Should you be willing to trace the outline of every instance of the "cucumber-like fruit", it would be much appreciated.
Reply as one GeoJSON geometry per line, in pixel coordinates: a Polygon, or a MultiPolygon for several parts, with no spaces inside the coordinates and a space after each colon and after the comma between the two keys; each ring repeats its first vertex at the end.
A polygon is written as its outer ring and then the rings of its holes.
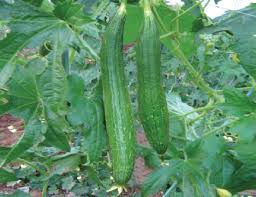
{"type": "Polygon", "coordinates": [[[116,183],[123,186],[131,177],[134,165],[135,155],[135,133],[131,104],[128,91],[125,80],[124,63],[122,50],[123,46],[123,38],[125,18],[126,12],[124,3],[121,3],[120,8],[107,27],[104,36],[101,51],[101,65],[102,75],[103,97],[105,113],[105,117],[110,149],[112,159],[113,175],[116,183]]]}
{"type": "Polygon", "coordinates": [[[165,153],[167,149],[169,141],[169,118],[166,98],[164,90],[162,86],[161,72],[160,45],[160,38],[156,20],[151,10],[150,5],[145,5],[144,10],[144,21],[142,30],[137,44],[136,51],[137,67],[138,89],[138,98],[139,114],[141,122],[144,128],[145,133],[148,140],[152,147],[160,154],[165,153]]]}

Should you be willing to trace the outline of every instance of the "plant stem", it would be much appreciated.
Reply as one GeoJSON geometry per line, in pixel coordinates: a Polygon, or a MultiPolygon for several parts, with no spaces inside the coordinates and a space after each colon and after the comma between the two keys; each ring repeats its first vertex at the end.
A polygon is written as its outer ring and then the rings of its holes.
{"type": "Polygon", "coordinates": [[[204,112],[208,111],[209,110],[213,109],[216,104],[217,103],[213,103],[211,100],[206,106],[195,109],[184,114],[181,116],[187,116],[194,113],[203,111],[204,112]]]}
{"type": "Polygon", "coordinates": [[[196,7],[202,3],[202,1],[200,1],[194,4],[194,5],[187,9],[183,12],[177,16],[172,19],[171,22],[171,23],[178,19],[179,18],[187,13],[192,10],[196,7]]]}
{"type": "Polygon", "coordinates": [[[199,120],[203,117],[205,116],[206,112],[204,111],[203,113],[198,116],[194,119],[188,122],[190,123],[187,124],[191,125],[198,121],[199,120]]]}
{"type": "Polygon", "coordinates": [[[175,50],[174,49],[174,54],[178,57],[188,71],[190,75],[193,80],[193,82],[205,92],[211,97],[217,100],[218,101],[220,100],[219,96],[216,92],[216,91],[209,87],[209,86],[204,80],[200,74],[201,73],[198,73],[189,61],[185,56],[183,52],[180,49],[177,41],[173,40],[171,41],[172,45],[175,50]]]}
{"type": "Polygon", "coordinates": [[[164,197],[168,197],[170,192],[176,187],[177,183],[177,181],[173,182],[173,183],[169,189],[167,190],[163,196],[164,197]]]}
{"type": "Polygon", "coordinates": [[[205,137],[206,137],[217,132],[218,131],[224,128],[233,124],[239,120],[240,119],[236,119],[229,122],[230,123],[225,123],[219,127],[212,130],[212,131],[207,132],[202,136],[205,137]]]}
{"type": "Polygon", "coordinates": [[[47,180],[44,185],[43,187],[42,196],[43,197],[47,197],[47,193],[49,182],[48,180],[47,180]]]}
{"type": "Polygon", "coordinates": [[[171,135],[173,136],[170,137],[178,140],[187,141],[187,139],[183,137],[171,135]]]}
{"type": "Polygon", "coordinates": [[[160,36],[160,39],[164,39],[168,37],[170,37],[176,34],[178,32],[172,31],[170,32],[169,32],[160,36]]]}
{"type": "MultiPolygon", "coordinates": [[[[171,46],[172,44],[174,50],[173,51],[175,55],[183,64],[188,71],[193,80],[193,82],[211,97],[217,100],[218,101],[220,100],[219,96],[216,92],[216,91],[209,87],[209,86],[191,64],[182,51],[179,47],[179,44],[177,40],[173,40],[172,38],[171,42],[171,46]]],[[[162,29],[166,32],[168,32],[168,30],[158,13],[155,7],[153,7],[153,12],[158,22],[162,29]]]]}

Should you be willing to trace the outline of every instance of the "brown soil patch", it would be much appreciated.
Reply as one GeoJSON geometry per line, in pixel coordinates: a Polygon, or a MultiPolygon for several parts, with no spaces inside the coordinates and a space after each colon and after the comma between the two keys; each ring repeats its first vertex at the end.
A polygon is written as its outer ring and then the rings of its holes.
{"type": "Polygon", "coordinates": [[[24,124],[22,120],[15,118],[10,115],[3,115],[5,116],[0,116],[0,146],[5,147],[9,147],[16,143],[22,135],[23,134],[23,130],[24,124]]]}

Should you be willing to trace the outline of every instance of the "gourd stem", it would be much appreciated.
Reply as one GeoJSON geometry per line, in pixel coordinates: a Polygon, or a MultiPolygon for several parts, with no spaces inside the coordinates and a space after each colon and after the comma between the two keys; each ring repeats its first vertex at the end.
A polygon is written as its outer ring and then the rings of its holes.
{"type": "MultiPolygon", "coordinates": [[[[183,64],[188,71],[193,80],[193,82],[211,97],[212,97],[218,101],[220,100],[220,98],[216,91],[211,88],[204,80],[202,77],[195,69],[186,57],[182,51],[179,47],[179,44],[177,40],[176,39],[172,39],[171,42],[172,45],[174,50],[173,51],[175,55],[183,64]]],[[[167,27],[166,27],[158,13],[156,9],[153,6],[153,12],[159,24],[163,30],[167,33],[168,31],[167,27]]]]}

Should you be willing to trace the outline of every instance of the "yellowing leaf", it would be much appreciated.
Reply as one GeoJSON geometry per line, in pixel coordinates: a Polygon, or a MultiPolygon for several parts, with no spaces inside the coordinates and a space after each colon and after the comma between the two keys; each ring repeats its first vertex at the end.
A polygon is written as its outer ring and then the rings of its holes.
{"type": "Polygon", "coordinates": [[[222,197],[232,197],[232,194],[227,190],[219,188],[216,189],[219,196],[222,197]]]}

